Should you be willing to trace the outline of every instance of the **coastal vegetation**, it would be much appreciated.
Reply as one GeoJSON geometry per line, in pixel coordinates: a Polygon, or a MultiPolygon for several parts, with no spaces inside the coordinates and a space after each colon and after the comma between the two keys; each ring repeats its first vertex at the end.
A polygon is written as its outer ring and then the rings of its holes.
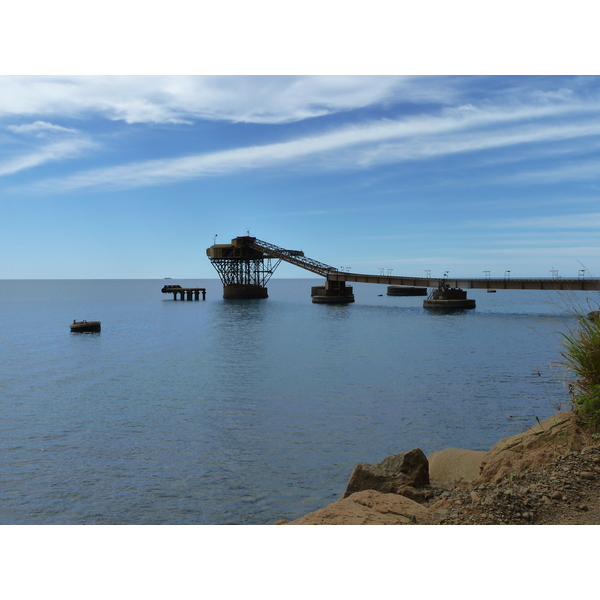
{"type": "Polygon", "coordinates": [[[577,313],[577,327],[566,334],[563,334],[563,349],[561,363],[566,369],[566,381],[574,408],[582,419],[596,435],[600,430],[600,311],[596,310],[585,314],[577,313]]]}

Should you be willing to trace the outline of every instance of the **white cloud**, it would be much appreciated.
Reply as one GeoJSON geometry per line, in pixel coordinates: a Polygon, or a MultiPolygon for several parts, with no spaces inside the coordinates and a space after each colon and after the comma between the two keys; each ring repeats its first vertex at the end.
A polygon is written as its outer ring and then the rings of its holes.
{"type": "Polygon", "coordinates": [[[523,127],[518,126],[524,119],[528,122],[540,116],[560,116],[567,109],[562,105],[539,109],[532,107],[520,107],[511,111],[504,109],[449,111],[441,117],[421,116],[398,120],[373,121],[284,142],[181,157],[138,162],[109,168],[90,170],[39,185],[64,190],[96,186],[124,189],[261,168],[292,162],[297,166],[318,156],[320,168],[353,168],[377,164],[419,159],[492,148],[503,148],[532,142],[541,143],[600,134],[600,122],[590,121],[566,125],[549,123],[543,120],[523,127]]]}
{"type": "MultiPolygon", "coordinates": [[[[50,123],[50,122],[38,120],[34,122],[20,125],[10,125],[5,128],[14,133],[27,137],[31,136],[43,140],[40,146],[22,152],[20,145],[18,150],[11,150],[9,160],[0,161],[0,176],[12,175],[21,171],[42,165],[48,162],[59,161],[76,157],[98,145],[86,137],[81,135],[79,131],[50,123]]],[[[40,144],[37,140],[34,144],[40,144]]],[[[5,155],[10,154],[6,150],[5,155]]]]}
{"type": "MultiPolygon", "coordinates": [[[[493,149],[543,142],[545,143],[600,135],[600,120],[583,124],[556,125],[544,123],[522,127],[511,127],[509,123],[495,131],[475,129],[456,133],[450,137],[440,136],[416,136],[408,142],[404,140],[399,144],[387,144],[377,146],[364,152],[359,164],[364,165],[423,159],[439,156],[493,149]]],[[[513,181],[525,181],[530,178],[541,178],[543,173],[533,174],[528,173],[509,177],[513,181]]],[[[555,171],[555,179],[563,178],[563,173],[555,171]]]]}
{"type": "Polygon", "coordinates": [[[532,230],[539,229],[556,229],[569,230],[592,229],[596,230],[600,228],[600,213],[597,212],[593,213],[582,213],[532,217],[527,217],[504,219],[498,219],[483,221],[464,221],[454,226],[469,229],[484,228],[489,231],[495,229],[527,228],[532,230]]]}
{"type": "Polygon", "coordinates": [[[552,164],[543,169],[529,170],[505,176],[500,180],[507,183],[542,184],[554,183],[560,181],[588,181],[600,178],[600,160],[595,159],[578,160],[574,162],[564,162],[558,165],[552,164]]]}
{"type": "Polygon", "coordinates": [[[264,76],[101,76],[79,77],[25,77],[5,76],[0,78],[2,93],[0,97],[0,115],[56,115],[76,117],[92,114],[96,114],[112,120],[122,120],[128,123],[185,123],[193,119],[210,119],[259,123],[284,123],[367,106],[389,100],[400,86],[405,85],[407,96],[416,98],[436,94],[433,83],[429,85],[430,92],[423,86],[405,78],[390,76],[321,76],[307,77],[285,76],[276,77],[264,76]]]}
{"type": "MultiPolygon", "coordinates": [[[[311,160],[311,168],[330,169],[369,167],[386,163],[421,160],[461,153],[519,146],[584,138],[600,135],[600,121],[588,118],[597,114],[599,106],[596,102],[584,103],[571,93],[560,91],[540,94],[529,92],[530,105],[523,102],[504,106],[460,101],[456,108],[436,109],[434,114],[366,122],[277,143],[178,157],[135,162],[113,167],[90,170],[35,185],[63,190],[100,186],[122,189],[151,185],[291,163],[297,168],[311,160]]],[[[392,99],[440,101],[439,90],[447,90],[452,100],[459,96],[459,87],[469,79],[377,77],[169,77],[1,77],[0,114],[35,114],[79,116],[92,112],[110,119],[120,119],[130,123],[184,123],[191,119],[220,119],[260,123],[282,123],[385,102],[392,99]]],[[[30,124],[8,126],[15,134],[72,133],[77,132],[40,119],[30,124]]],[[[49,146],[5,164],[0,175],[16,172],[18,165],[39,164],[52,155],[65,158],[73,155],[48,152],[49,146]]],[[[521,180],[540,178],[541,173],[521,174],[521,180]]],[[[561,169],[555,169],[554,177],[561,177],[561,169]]],[[[591,178],[594,172],[592,164],[587,170],[591,178]]]]}
{"type": "Polygon", "coordinates": [[[7,126],[7,129],[15,133],[21,133],[39,135],[45,134],[49,132],[56,133],[77,133],[76,130],[67,128],[44,121],[39,121],[39,120],[32,123],[21,125],[11,125],[7,126]]]}
{"type": "Polygon", "coordinates": [[[72,139],[48,144],[28,153],[22,154],[0,163],[0,176],[12,175],[21,171],[42,165],[47,162],[63,160],[67,158],[73,158],[94,147],[94,143],[85,139],[72,139]]]}
{"type": "Polygon", "coordinates": [[[458,111],[467,112],[475,110],[476,103],[468,97],[472,92],[481,97],[480,105],[490,104],[486,85],[490,85],[496,102],[511,106],[510,113],[518,108],[515,98],[527,103],[540,114],[543,109],[553,110],[557,107],[575,108],[579,104],[578,95],[569,90],[551,88],[556,83],[530,78],[518,79],[504,84],[504,88],[494,87],[495,78],[391,76],[175,76],[1,76],[0,116],[45,116],[80,117],[92,115],[128,123],[187,123],[193,120],[204,119],[254,123],[288,123],[314,117],[376,105],[401,104],[427,105],[437,107],[459,106],[458,111]],[[541,91],[536,88],[542,84],[553,89],[541,91]]]}
{"type": "Polygon", "coordinates": [[[577,260],[589,257],[597,258],[600,246],[557,246],[550,242],[546,247],[538,247],[532,248],[524,246],[499,249],[486,250],[485,253],[491,255],[497,254],[503,256],[516,256],[523,259],[531,257],[540,257],[545,259],[552,258],[562,259],[569,258],[577,260]]]}

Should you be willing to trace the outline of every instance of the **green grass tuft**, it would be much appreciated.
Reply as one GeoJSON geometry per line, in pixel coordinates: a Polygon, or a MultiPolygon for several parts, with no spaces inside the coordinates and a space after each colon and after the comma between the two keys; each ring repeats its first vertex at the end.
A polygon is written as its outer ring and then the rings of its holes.
{"type": "Polygon", "coordinates": [[[578,327],[567,334],[563,334],[563,344],[564,350],[561,354],[563,358],[562,365],[565,366],[568,374],[567,381],[574,407],[586,423],[595,431],[600,430],[600,319],[588,315],[576,314],[578,321],[578,327]]]}

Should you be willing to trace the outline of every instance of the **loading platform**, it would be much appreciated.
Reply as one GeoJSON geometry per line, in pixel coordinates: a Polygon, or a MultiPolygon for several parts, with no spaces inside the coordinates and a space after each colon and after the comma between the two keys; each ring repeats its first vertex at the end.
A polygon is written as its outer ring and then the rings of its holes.
{"type": "Polygon", "coordinates": [[[184,288],[178,285],[166,285],[161,289],[162,293],[173,293],[173,299],[177,300],[179,295],[181,300],[187,299],[189,301],[194,300],[198,301],[201,293],[202,295],[202,300],[206,299],[206,288],[184,288]]]}

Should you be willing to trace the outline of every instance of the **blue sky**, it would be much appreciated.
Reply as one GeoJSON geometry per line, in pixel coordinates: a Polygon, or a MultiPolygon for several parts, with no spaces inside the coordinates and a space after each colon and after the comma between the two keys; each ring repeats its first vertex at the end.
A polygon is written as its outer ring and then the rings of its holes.
{"type": "MultiPolygon", "coordinates": [[[[310,258],[355,272],[423,276],[428,269],[434,275],[483,277],[486,269],[499,278],[509,269],[512,277],[551,277],[554,269],[563,277],[577,277],[579,269],[600,278],[600,78],[592,76],[324,76],[130,76],[0,76],[0,278],[216,278],[204,251],[216,238],[220,244],[247,233],[280,246],[303,250],[310,258]]],[[[307,277],[311,274],[290,265],[281,265],[275,277],[307,277]]]]}

